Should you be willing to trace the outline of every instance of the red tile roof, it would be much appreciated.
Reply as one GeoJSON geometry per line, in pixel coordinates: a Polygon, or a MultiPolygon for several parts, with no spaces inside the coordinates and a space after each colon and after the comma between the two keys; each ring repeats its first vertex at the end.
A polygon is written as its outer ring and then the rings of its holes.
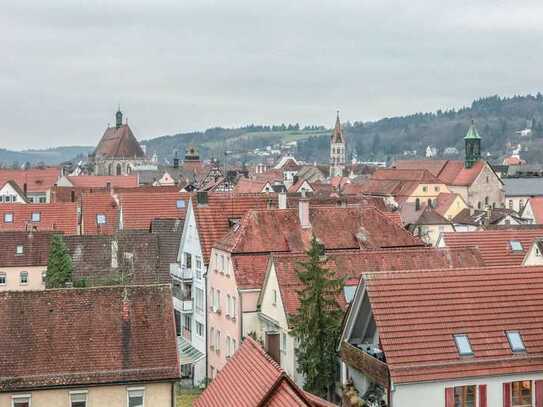
{"type": "Polygon", "coordinates": [[[63,187],[55,186],[51,188],[51,194],[50,199],[51,203],[64,202],[78,202],[82,194],[86,192],[105,192],[107,188],[100,188],[78,187],[63,187]]]}
{"type": "Polygon", "coordinates": [[[241,289],[261,289],[266,272],[269,259],[269,254],[256,254],[250,255],[236,254],[231,257],[233,265],[233,269],[236,281],[237,287],[241,289]]]}
{"type": "Polygon", "coordinates": [[[446,247],[461,247],[472,246],[478,248],[486,265],[491,266],[496,266],[505,265],[516,266],[521,265],[532,244],[536,238],[543,237],[543,226],[539,229],[513,230],[490,230],[474,232],[457,232],[445,233],[441,236],[446,247]],[[511,241],[519,241],[524,249],[520,251],[513,251],[511,247],[511,241]]]}
{"type": "MultiPolygon", "coordinates": [[[[339,278],[344,278],[347,285],[356,285],[363,273],[379,271],[439,269],[483,266],[484,262],[479,252],[474,248],[439,249],[428,247],[420,248],[384,249],[372,250],[329,252],[323,266],[332,272],[339,278]]],[[[284,306],[288,315],[295,315],[300,305],[298,291],[304,287],[297,274],[299,262],[307,261],[307,256],[299,254],[279,254],[271,256],[270,260],[274,265],[284,306]]],[[[344,297],[340,304],[345,302],[344,297]]]]}
{"type": "Polygon", "coordinates": [[[533,215],[534,219],[534,223],[539,224],[543,224],[543,197],[534,197],[529,199],[529,203],[532,210],[533,215]]]}
{"type": "Polygon", "coordinates": [[[13,181],[18,185],[20,189],[24,191],[24,187],[26,183],[26,189],[28,193],[35,193],[46,192],[59,181],[61,172],[59,167],[47,167],[45,168],[34,168],[26,170],[16,170],[0,169],[0,185],[4,185],[8,181],[13,181]]]}
{"type": "Polygon", "coordinates": [[[82,229],[82,234],[103,234],[110,235],[114,233],[118,230],[119,220],[119,208],[116,201],[109,192],[93,192],[91,193],[83,193],[80,198],[82,229]],[[97,219],[97,215],[105,215],[106,224],[98,224],[97,219]]]}
{"type": "Polygon", "coordinates": [[[393,163],[394,168],[406,170],[423,169],[427,170],[447,185],[460,186],[468,186],[472,184],[487,164],[482,160],[477,161],[471,168],[465,168],[465,164],[463,161],[455,160],[400,160],[393,163]]]}
{"type": "Polygon", "coordinates": [[[49,231],[54,230],[63,232],[66,234],[76,234],[78,231],[77,203],[51,203],[49,204],[4,204],[0,205],[0,231],[23,231],[34,228],[38,231],[49,231]],[[5,222],[5,213],[11,213],[13,217],[13,222],[9,223],[5,222]],[[40,213],[40,222],[32,222],[32,213],[40,213]]]}
{"type": "Polygon", "coordinates": [[[156,192],[152,193],[146,192],[123,192],[118,194],[119,203],[122,211],[122,224],[124,229],[149,229],[153,219],[165,218],[180,219],[184,219],[190,195],[189,193],[171,192],[156,192]],[[184,200],[185,204],[183,208],[177,208],[177,200],[184,200]]]}
{"type": "Polygon", "coordinates": [[[365,277],[366,288],[369,296],[381,343],[393,382],[398,383],[459,379],[469,377],[492,376],[543,371],[543,325],[540,317],[543,311],[543,267],[516,267],[506,266],[449,270],[436,270],[416,272],[376,273],[365,277]],[[513,354],[505,334],[507,330],[519,330],[527,351],[513,354]],[[470,357],[460,357],[454,341],[454,334],[464,334],[468,336],[474,355],[470,357]]]}
{"type": "Polygon", "coordinates": [[[384,216],[382,212],[372,207],[365,208],[353,207],[342,208],[320,207],[311,207],[309,213],[311,227],[306,229],[301,228],[297,209],[249,211],[240,223],[240,227],[230,233],[216,245],[219,248],[236,253],[301,252],[306,251],[313,233],[323,243],[327,250],[362,248],[380,248],[391,247],[420,246],[424,245],[420,239],[412,235],[395,222],[384,216]]]}
{"type": "Polygon", "coordinates": [[[109,182],[111,187],[138,187],[138,177],[135,175],[130,175],[128,176],[67,176],[67,178],[75,187],[92,188],[105,188],[109,182]]]}
{"type": "Polygon", "coordinates": [[[3,248],[0,251],[0,267],[14,267],[37,266],[46,266],[48,261],[48,255],[51,238],[54,233],[48,232],[0,232],[0,246],[3,248]],[[23,246],[23,254],[17,254],[16,250],[16,246],[23,246]]]}
{"type": "Polygon", "coordinates": [[[145,155],[128,124],[124,124],[119,127],[108,127],[102,137],[94,152],[96,158],[143,158],[145,155]]]}
{"type": "Polygon", "coordinates": [[[264,188],[270,183],[266,180],[253,180],[245,178],[241,178],[238,182],[236,186],[234,187],[233,192],[238,193],[259,193],[264,191],[264,188]]]}
{"type": "Polygon", "coordinates": [[[421,169],[410,169],[388,168],[378,168],[373,174],[371,178],[373,180],[402,181],[413,181],[427,183],[442,183],[439,179],[428,170],[423,168],[421,169]]]}
{"type": "Polygon", "coordinates": [[[461,197],[461,195],[456,193],[440,193],[436,199],[436,203],[435,210],[442,216],[444,216],[446,212],[450,209],[451,206],[457,198],[457,197],[461,197]]]}
{"type": "Polygon", "coordinates": [[[306,406],[311,407],[327,407],[333,405],[313,395],[309,396],[295,384],[281,368],[262,348],[259,344],[250,337],[246,337],[237,351],[193,405],[197,407],[222,407],[226,406],[245,407],[263,406],[286,407],[306,406]]]}
{"type": "Polygon", "coordinates": [[[138,383],[149,381],[171,381],[179,379],[179,373],[171,289],[166,285],[151,286],[113,287],[10,292],[0,292],[0,314],[2,318],[2,328],[0,332],[0,347],[10,352],[0,352],[0,392],[30,390],[54,386],[82,386],[95,384],[138,383]]]}
{"type": "Polygon", "coordinates": [[[235,222],[239,222],[248,211],[252,209],[266,209],[273,201],[276,206],[277,198],[258,193],[252,194],[218,193],[208,193],[208,201],[206,205],[198,205],[195,194],[193,197],[192,202],[196,219],[201,246],[205,264],[209,264],[209,258],[212,246],[225,236],[230,230],[235,222]]]}

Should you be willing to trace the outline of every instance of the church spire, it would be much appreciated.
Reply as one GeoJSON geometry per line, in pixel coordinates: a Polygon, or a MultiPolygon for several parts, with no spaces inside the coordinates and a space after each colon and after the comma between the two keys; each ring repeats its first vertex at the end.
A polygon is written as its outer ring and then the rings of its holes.
{"type": "Polygon", "coordinates": [[[473,119],[464,139],[465,141],[465,168],[471,168],[481,157],[481,138],[476,128],[473,119]]]}
{"type": "Polygon", "coordinates": [[[335,126],[331,136],[330,143],[330,177],[338,176],[342,176],[345,168],[345,160],[346,148],[340,121],[339,115],[339,111],[338,109],[335,126]]]}

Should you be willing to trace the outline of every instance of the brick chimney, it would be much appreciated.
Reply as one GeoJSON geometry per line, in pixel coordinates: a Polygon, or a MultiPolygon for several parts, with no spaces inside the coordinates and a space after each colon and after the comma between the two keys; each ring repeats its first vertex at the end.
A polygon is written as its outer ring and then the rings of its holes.
{"type": "Polygon", "coordinates": [[[306,191],[302,192],[302,196],[299,201],[299,207],[298,212],[300,224],[303,229],[306,229],[311,227],[310,219],[309,218],[309,199],[305,196],[305,192],[306,191]]]}

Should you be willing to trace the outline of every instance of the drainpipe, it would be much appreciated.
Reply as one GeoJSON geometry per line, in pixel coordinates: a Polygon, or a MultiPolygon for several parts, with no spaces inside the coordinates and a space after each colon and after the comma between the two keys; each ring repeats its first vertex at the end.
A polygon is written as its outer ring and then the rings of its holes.
{"type": "Polygon", "coordinates": [[[208,263],[205,273],[203,275],[204,279],[205,299],[205,329],[205,380],[206,386],[209,380],[208,375],[209,364],[208,355],[208,347],[209,337],[208,316],[209,312],[208,305],[208,290],[207,292],[208,285],[208,281],[207,276],[209,267],[208,263]]]}

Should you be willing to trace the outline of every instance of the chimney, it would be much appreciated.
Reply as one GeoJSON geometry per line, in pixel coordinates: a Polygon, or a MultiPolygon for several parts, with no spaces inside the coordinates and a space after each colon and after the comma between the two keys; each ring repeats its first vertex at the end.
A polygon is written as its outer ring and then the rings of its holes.
{"type": "Polygon", "coordinates": [[[298,211],[300,224],[303,229],[310,228],[311,224],[309,218],[309,199],[305,197],[305,192],[303,192],[301,197],[299,201],[299,209],[298,211]]]}
{"type": "Polygon", "coordinates": [[[287,209],[287,196],[286,192],[279,192],[278,195],[278,205],[279,209],[287,209]]]}
{"type": "Polygon", "coordinates": [[[280,336],[278,332],[266,332],[265,337],[265,348],[266,352],[270,355],[273,360],[279,364],[280,364],[280,336]]]}

